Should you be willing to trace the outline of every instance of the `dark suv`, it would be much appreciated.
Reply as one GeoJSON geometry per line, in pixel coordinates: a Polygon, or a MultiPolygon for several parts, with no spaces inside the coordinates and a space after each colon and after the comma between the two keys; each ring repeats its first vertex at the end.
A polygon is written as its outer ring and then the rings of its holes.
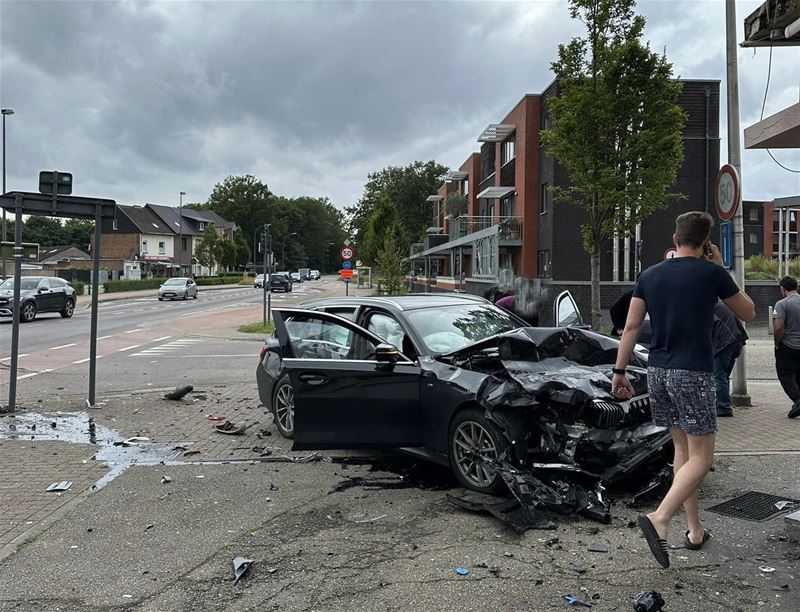
{"type": "Polygon", "coordinates": [[[269,287],[270,291],[275,291],[292,292],[292,280],[287,275],[279,273],[274,273],[270,275],[270,282],[269,287]]]}
{"type": "MultiPolygon", "coordinates": [[[[76,303],[75,290],[64,279],[45,277],[22,277],[20,287],[20,300],[21,306],[20,321],[25,322],[32,322],[39,313],[57,312],[64,318],[69,318],[73,315],[76,303]]],[[[0,316],[9,317],[13,316],[13,306],[14,278],[9,278],[0,284],[0,316]]]]}

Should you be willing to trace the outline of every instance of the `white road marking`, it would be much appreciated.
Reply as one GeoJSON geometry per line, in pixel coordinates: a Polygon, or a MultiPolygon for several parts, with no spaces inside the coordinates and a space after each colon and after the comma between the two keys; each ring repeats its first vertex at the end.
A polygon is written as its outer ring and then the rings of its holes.
{"type": "Polygon", "coordinates": [[[88,362],[91,359],[88,357],[83,359],[74,361],[71,363],[76,364],[80,364],[88,362]]]}
{"type": "Polygon", "coordinates": [[[37,375],[41,372],[34,372],[32,373],[31,373],[19,376],[17,378],[18,382],[20,380],[26,379],[37,375]]]}
{"type": "Polygon", "coordinates": [[[139,347],[143,345],[140,344],[136,344],[138,345],[132,345],[124,348],[118,349],[118,352],[122,352],[134,349],[139,347]]]}
{"type": "Polygon", "coordinates": [[[111,334],[113,335],[108,335],[100,337],[97,339],[100,340],[107,339],[112,337],[115,335],[111,334]]]}
{"type": "Polygon", "coordinates": [[[152,342],[157,342],[166,340],[172,337],[168,335],[169,336],[165,336],[152,340],[152,342]]]}
{"type": "Polygon", "coordinates": [[[137,328],[135,329],[126,331],[123,333],[133,333],[141,331],[143,331],[143,328],[137,328]]]}
{"type": "MultiPolygon", "coordinates": [[[[238,354],[219,354],[215,355],[207,354],[192,354],[188,355],[184,354],[170,354],[160,353],[160,357],[170,357],[183,359],[190,358],[248,358],[253,358],[258,356],[258,353],[238,354]]],[[[142,352],[131,354],[130,357],[143,356],[152,356],[158,354],[145,351],[142,352]]]]}
{"type": "MultiPolygon", "coordinates": [[[[18,358],[29,356],[29,354],[18,354],[18,358]]],[[[0,361],[7,361],[11,359],[11,357],[7,357],[0,359],[0,361]]]]}
{"type": "Polygon", "coordinates": [[[57,350],[70,347],[77,346],[77,344],[75,343],[72,343],[68,344],[62,345],[54,347],[46,350],[57,350]]]}

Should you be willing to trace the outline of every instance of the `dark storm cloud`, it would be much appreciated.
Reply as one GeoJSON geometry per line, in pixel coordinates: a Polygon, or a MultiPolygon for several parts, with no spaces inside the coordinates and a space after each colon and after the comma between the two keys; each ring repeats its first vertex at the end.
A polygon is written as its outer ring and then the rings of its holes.
{"type": "MultiPolygon", "coordinates": [[[[180,189],[189,192],[188,200],[205,200],[213,185],[229,174],[254,173],[283,195],[327,195],[340,207],[355,202],[368,172],[388,165],[432,158],[457,167],[477,146],[475,138],[487,123],[499,120],[527,92],[541,91],[552,78],[549,69],[559,43],[580,32],[579,24],[569,20],[565,2],[498,3],[436,2],[307,3],[293,2],[16,2],[0,2],[0,81],[2,104],[18,111],[9,121],[9,187],[33,189],[38,169],[55,168],[73,170],[80,193],[96,193],[127,202],[159,201],[173,204],[180,189]]],[[[723,7],[722,2],[675,2],[640,2],[648,21],[648,37],[659,51],[665,46],[678,74],[688,78],[724,78],[723,7]]],[[[758,115],[766,68],[761,50],[757,67],[741,64],[743,125],[758,115]]],[[[797,92],[797,72],[783,50],[775,53],[770,100],[777,103],[797,92]]],[[[759,190],[755,197],[773,197],[770,187],[787,176],[755,153],[752,182],[759,190]]],[[[741,2],[739,20],[758,3],[741,2]]]]}

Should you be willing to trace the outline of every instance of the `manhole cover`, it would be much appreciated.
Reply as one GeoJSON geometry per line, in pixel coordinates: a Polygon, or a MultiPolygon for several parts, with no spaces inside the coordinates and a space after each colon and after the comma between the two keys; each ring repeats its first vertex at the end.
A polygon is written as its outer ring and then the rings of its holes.
{"type": "Polygon", "coordinates": [[[752,491],[750,491],[740,496],[709,508],[708,511],[736,518],[754,521],[763,521],[776,514],[792,510],[800,506],[800,501],[788,498],[752,491]]]}

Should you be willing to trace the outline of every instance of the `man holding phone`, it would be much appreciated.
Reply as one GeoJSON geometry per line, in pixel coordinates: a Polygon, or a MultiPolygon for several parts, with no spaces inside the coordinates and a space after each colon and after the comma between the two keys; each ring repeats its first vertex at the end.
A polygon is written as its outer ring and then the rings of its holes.
{"type": "Polygon", "coordinates": [[[669,567],[667,540],[670,521],[682,505],[688,522],[683,544],[690,550],[700,549],[710,536],[700,522],[697,491],[713,461],[716,426],[716,409],[713,370],[712,330],[714,306],[720,298],[738,318],[748,321],[755,317],[753,301],[742,292],[723,267],[719,249],[709,241],[714,219],[705,212],[687,212],[677,218],[673,239],[677,252],[677,256],[644,270],[635,288],[613,372],[612,392],[622,400],[631,397],[634,389],[624,374],[647,312],[649,313],[652,332],[648,365],[648,383],[653,420],[656,425],[670,428],[675,448],[673,484],[656,510],[637,519],[655,559],[664,567],[669,567]]]}

